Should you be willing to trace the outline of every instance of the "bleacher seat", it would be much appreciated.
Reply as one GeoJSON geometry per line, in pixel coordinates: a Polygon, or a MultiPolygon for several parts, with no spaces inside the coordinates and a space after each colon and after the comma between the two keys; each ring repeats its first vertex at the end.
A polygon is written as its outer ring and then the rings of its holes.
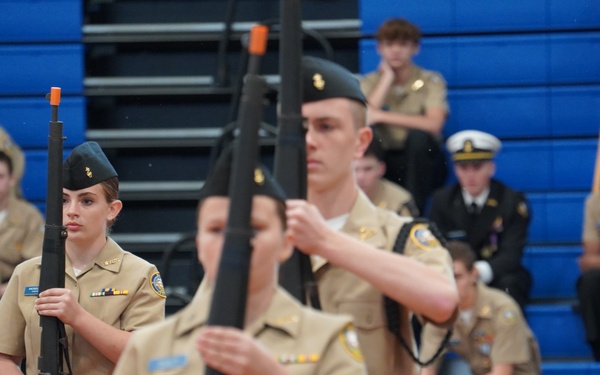
{"type": "Polygon", "coordinates": [[[526,195],[531,206],[532,216],[529,232],[529,242],[535,244],[546,243],[544,244],[569,243],[579,243],[581,239],[581,234],[583,218],[583,210],[584,202],[587,192],[575,193],[570,192],[558,193],[529,193],[526,195]]]}
{"type": "Polygon", "coordinates": [[[14,95],[12,96],[46,94],[52,86],[61,87],[61,95],[81,95],[83,91],[84,68],[83,63],[83,46],[79,44],[27,44],[29,45],[21,44],[17,45],[0,45],[0,62],[2,69],[0,69],[0,95],[14,95]]]}
{"type": "MultiPolygon", "coordinates": [[[[558,84],[597,84],[600,76],[600,64],[595,63],[600,59],[600,32],[582,32],[576,33],[499,35],[487,36],[451,36],[431,37],[423,40],[420,54],[415,59],[416,63],[433,70],[439,71],[445,78],[450,88],[481,87],[501,87],[558,84]]],[[[375,70],[380,60],[375,48],[375,39],[363,39],[360,43],[360,74],[375,70]]]]}
{"type": "Polygon", "coordinates": [[[572,306],[568,304],[549,304],[547,305],[530,305],[526,307],[526,317],[531,328],[538,340],[542,357],[547,359],[570,358],[575,358],[582,359],[591,357],[591,351],[585,340],[585,333],[580,315],[574,312],[572,306]]]}
{"type": "MultiPolygon", "coordinates": [[[[10,130],[11,137],[23,149],[47,149],[48,144],[49,124],[51,117],[51,109],[49,101],[45,99],[41,93],[38,98],[0,98],[0,125],[10,130]]],[[[63,147],[74,147],[85,140],[86,122],[85,98],[81,97],[61,97],[58,113],[58,120],[63,122],[63,135],[67,138],[63,143],[63,147]]],[[[48,93],[51,87],[47,87],[48,93]]]]}
{"type": "Polygon", "coordinates": [[[574,362],[576,363],[568,362],[546,362],[542,364],[542,375],[595,375],[600,374],[600,363],[596,362],[574,362]]]}
{"type": "Polygon", "coordinates": [[[447,137],[459,131],[473,128],[493,134],[500,138],[539,138],[580,137],[597,137],[600,118],[600,85],[587,86],[504,88],[453,89],[448,94],[451,112],[444,128],[444,133],[447,137]]]}
{"type": "MultiPolygon", "coordinates": [[[[23,194],[25,198],[40,207],[42,207],[41,203],[45,202],[47,190],[48,161],[48,153],[47,149],[42,151],[38,150],[25,150],[25,155],[26,169],[22,181],[23,194]]],[[[67,148],[64,148],[63,159],[70,153],[71,149],[67,148]]]]}
{"type": "Polygon", "coordinates": [[[541,0],[503,0],[484,1],[472,0],[422,0],[417,2],[408,0],[378,0],[376,7],[371,0],[359,0],[362,23],[362,32],[368,35],[374,33],[384,19],[394,16],[404,17],[414,22],[420,26],[424,33],[446,33],[522,31],[574,29],[583,29],[599,25],[600,2],[593,0],[553,1],[541,0]]]}
{"type": "Polygon", "coordinates": [[[81,42],[82,35],[81,31],[83,19],[83,2],[78,0],[3,0],[0,15],[0,43],[9,42],[35,42],[46,41],[53,42],[62,41],[81,42]]]}
{"type": "Polygon", "coordinates": [[[531,273],[533,280],[533,285],[530,297],[534,300],[549,299],[572,299],[576,298],[576,283],[580,273],[576,259],[580,256],[582,251],[580,245],[563,245],[549,246],[539,245],[526,247],[523,258],[523,264],[531,273]]]}

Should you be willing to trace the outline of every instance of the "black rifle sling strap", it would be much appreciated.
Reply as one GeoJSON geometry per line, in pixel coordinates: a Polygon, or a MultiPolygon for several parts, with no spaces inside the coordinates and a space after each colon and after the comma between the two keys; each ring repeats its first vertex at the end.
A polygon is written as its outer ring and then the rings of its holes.
{"type": "MultiPolygon", "coordinates": [[[[416,363],[424,367],[429,365],[435,361],[441,354],[452,334],[452,329],[449,329],[439,347],[433,356],[429,360],[422,362],[415,356],[411,347],[402,336],[400,322],[400,310],[399,303],[384,295],[384,306],[386,314],[388,329],[398,340],[413,360],[416,363]]],[[[398,235],[393,248],[394,253],[403,254],[406,242],[414,225],[419,224],[423,224],[427,225],[434,236],[445,246],[446,242],[435,225],[431,222],[425,219],[418,218],[410,222],[403,225],[398,235]]]]}

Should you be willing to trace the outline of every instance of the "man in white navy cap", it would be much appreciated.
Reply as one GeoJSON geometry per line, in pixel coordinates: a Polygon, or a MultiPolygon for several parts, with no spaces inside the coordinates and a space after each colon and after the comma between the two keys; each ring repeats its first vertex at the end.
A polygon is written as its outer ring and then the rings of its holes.
{"type": "Polygon", "coordinates": [[[493,135],[475,130],[465,130],[455,134],[448,139],[446,144],[454,163],[454,171],[459,183],[438,190],[434,193],[429,218],[436,224],[446,239],[467,241],[476,252],[478,257],[476,264],[481,280],[493,287],[506,291],[518,302],[522,310],[527,302],[532,281],[530,273],[520,264],[527,238],[530,217],[527,203],[523,194],[515,191],[493,178],[496,168],[494,156],[501,148],[501,142],[493,135]]]}

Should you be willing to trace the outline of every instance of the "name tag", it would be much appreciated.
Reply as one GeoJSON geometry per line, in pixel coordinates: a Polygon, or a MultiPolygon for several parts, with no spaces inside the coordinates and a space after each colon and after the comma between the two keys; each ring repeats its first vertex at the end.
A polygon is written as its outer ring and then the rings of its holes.
{"type": "Polygon", "coordinates": [[[39,293],[39,286],[29,286],[24,288],[24,295],[27,296],[35,296],[37,297],[39,293]]]}
{"type": "Polygon", "coordinates": [[[147,368],[148,372],[166,371],[172,369],[185,367],[187,364],[187,357],[184,355],[175,355],[177,356],[172,356],[161,358],[153,359],[148,362],[147,368]]]}

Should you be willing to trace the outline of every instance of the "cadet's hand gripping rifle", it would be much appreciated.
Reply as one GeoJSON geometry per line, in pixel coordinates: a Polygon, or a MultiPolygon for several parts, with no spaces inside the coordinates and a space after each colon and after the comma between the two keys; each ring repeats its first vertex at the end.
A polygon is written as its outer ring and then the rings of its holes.
{"type": "MultiPolygon", "coordinates": [[[[258,133],[262,117],[264,96],[267,86],[263,78],[258,76],[261,58],[265,53],[269,28],[263,25],[255,25],[251,31],[249,47],[249,62],[238,115],[239,136],[234,142],[233,160],[229,191],[230,203],[228,221],[225,233],[225,238],[208,321],[208,325],[231,326],[243,329],[244,323],[251,253],[251,239],[253,235],[250,223],[254,183],[254,173],[258,160],[258,133]]],[[[221,374],[218,371],[207,366],[206,375],[221,374]]]]}
{"type": "MultiPolygon", "coordinates": [[[[52,87],[49,97],[52,110],[49,133],[48,150],[46,213],[46,221],[42,253],[42,260],[39,287],[39,293],[52,288],[64,288],[65,280],[65,242],[67,235],[66,229],[63,225],[62,204],[63,198],[62,194],[63,188],[62,174],[63,144],[62,122],[58,120],[58,108],[60,101],[60,88],[52,87]]],[[[41,337],[40,356],[38,360],[38,375],[63,375],[63,359],[65,359],[70,372],[70,364],[68,358],[68,348],[64,325],[58,318],[49,316],[40,316],[40,325],[42,329],[41,337]]]]}

